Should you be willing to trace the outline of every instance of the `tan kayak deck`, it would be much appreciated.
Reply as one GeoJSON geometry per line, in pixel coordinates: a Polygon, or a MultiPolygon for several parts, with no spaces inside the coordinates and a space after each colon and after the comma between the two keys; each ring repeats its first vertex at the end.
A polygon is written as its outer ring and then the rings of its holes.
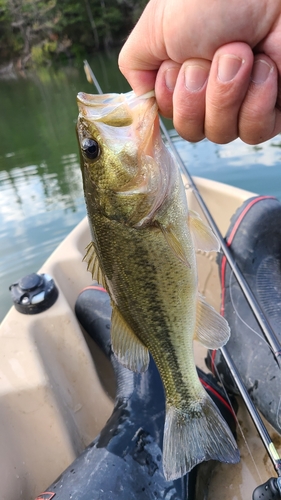
{"type": "MultiPolygon", "coordinates": [[[[84,250],[90,239],[87,220],[85,218],[59,246],[39,271],[52,275],[59,289],[59,299],[49,310],[41,314],[30,316],[20,314],[12,307],[0,327],[0,496],[1,500],[32,500],[52,482],[98,434],[111,413],[113,407],[114,381],[111,367],[105,357],[81,329],[74,314],[74,305],[79,292],[92,281],[82,260],[84,250]]],[[[208,500],[242,500],[250,499],[254,488],[275,474],[261,442],[241,402],[238,420],[249,445],[248,449],[238,429],[239,443],[242,460],[237,466],[217,464],[210,479],[208,500]],[[256,467],[251,457],[251,452],[255,459],[256,467]]],[[[211,181],[194,178],[203,197],[222,233],[226,232],[232,214],[252,193],[211,181]]],[[[220,291],[216,255],[207,256],[198,254],[199,276],[199,290],[214,307],[219,311],[220,291]]],[[[195,343],[196,363],[206,371],[204,362],[205,350],[195,343]]],[[[191,190],[187,187],[189,207],[200,212],[191,190]]],[[[280,439],[275,432],[274,443],[278,447],[280,439]]]]}

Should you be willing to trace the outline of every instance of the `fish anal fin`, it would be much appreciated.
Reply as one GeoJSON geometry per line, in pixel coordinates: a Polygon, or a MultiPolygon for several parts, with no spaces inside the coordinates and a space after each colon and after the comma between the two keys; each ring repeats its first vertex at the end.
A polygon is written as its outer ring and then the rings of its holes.
{"type": "Polygon", "coordinates": [[[204,223],[200,217],[195,211],[189,210],[188,217],[188,224],[190,229],[194,244],[195,250],[201,250],[207,252],[215,251],[216,253],[220,248],[220,244],[217,238],[209,226],[204,223]]]}
{"type": "Polygon", "coordinates": [[[121,364],[132,371],[139,372],[143,372],[147,370],[149,363],[149,351],[139,339],[128,325],[119,311],[116,305],[113,305],[112,313],[111,336],[112,348],[114,353],[121,364]]]}
{"type": "Polygon", "coordinates": [[[207,303],[202,295],[198,294],[197,303],[195,332],[194,339],[199,341],[206,347],[210,349],[217,349],[226,344],[230,336],[230,328],[227,322],[212,306],[207,303]]]}
{"type": "Polygon", "coordinates": [[[102,272],[97,255],[95,249],[94,244],[95,243],[91,242],[87,245],[86,249],[86,253],[83,259],[83,261],[87,262],[87,269],[91,274],[92,275],[92,279],[97,281],[99,283],[106,289],[107,289],[106,281],[102,272]]]}
{"type": "Polygon", "coordinates": [[[163,451],[163,465],[165,478],[168,480],[174,480],[181,477],[187,473],[200,462],[212,459],[228,463],[237,463],[240,457],[236,442],[228,426],[224,420],[210,397],[206,393],[204,398],[196,403],[196,408],[188,408],[184,411],[173,407],[167,407],[164,432],[163,451]]]}
{"type": "Polygon", "coordinates": [[[189,268],[190,268],[190,263],[189,263],[185,252],[183,247],[181,243],[177,237],[173,229],[172,225],[166,226],[158,222],[156,224],[160,229],[166,241],[170,248],[179,260],[185,265],[189,268]]]}

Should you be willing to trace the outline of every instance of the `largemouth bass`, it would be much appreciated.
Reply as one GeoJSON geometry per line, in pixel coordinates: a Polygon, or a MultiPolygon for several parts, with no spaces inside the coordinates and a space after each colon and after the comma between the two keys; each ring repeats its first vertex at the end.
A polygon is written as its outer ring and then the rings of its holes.
{"type": "Polygon", "coordinates": [[[178,166],[160,138],[157,103],[151,93],[141,97],[130,92],[126,94],[91,95],[83,93],[78,94],[79,115],[77,129],[81,155],[81,164],[85,197],[92,237],[85,258],[92,274],[109,292],[113,309],[111,335],[113,351],[123,365],[134,371],[145,371],[149,363],[149,351],[153,357],[163,382],[166,398],[166,415],[163,446],[163,463],[165,476],[168,480],[179,478],[201,461],[212,459],[232,463],[239,461],[237,445],[226,423],[200,383],[196,370],[193,354],[193,338],[197,339],[209,348],[219,348],[227,342],[230,334],[228,324],[198,293],[195,248],[207,251],[219,250],[217,238],[197,214],[188,210],[184,186],[178,166]]]}

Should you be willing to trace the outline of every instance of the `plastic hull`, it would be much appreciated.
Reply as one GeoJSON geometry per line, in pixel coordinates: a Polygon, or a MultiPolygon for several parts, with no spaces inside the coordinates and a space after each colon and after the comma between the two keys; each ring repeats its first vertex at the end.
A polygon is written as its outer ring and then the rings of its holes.
{"type": "MultiPolygon", "coordinates": [[[[85,218],[69,235],[44,264],[39,272],[51,274],[59,289],[59,296],[55,304],[46,312],[31,316],[21,315],[13,306],[0,326],[0,433],[1,437],[0,456],[0,498],[7,500],[32,500],[59,476],[62,471],[71,463],[96,436],[103,427],[112,412],[115,386],[111,367],[104,355],[81,329],[74,314],[74,305],[79,292],[92,281],[83,261],[84,250],[90,239],[87,220],[85,218]]],[[[245,433],[259,471],[259,476],[239,430],[239,443],[242,459],[240,465],[217,465],[209,486],[208,499],[225,499],[250,498],[254,488],[274,474],[263,447],[241,402],[239,420],[245,433]]],[[[232,214],[252,193],[204,179],[194,178],[203,197],[222,233],[226,233],[232,214]]],[[[220,309],[220,285],[215,255],[206,256],[198,254],[199,276],[199,290],[216,309],[220,309]]],[[[195,350],[197,365],[206,370],[204,359],[206,352],[196,343],[195,350]]],[[[191,190],[186,189],[190,208],[200,212],[191,190]]],[[[275,443],[278,448],[278,439],[275,443]]]]}

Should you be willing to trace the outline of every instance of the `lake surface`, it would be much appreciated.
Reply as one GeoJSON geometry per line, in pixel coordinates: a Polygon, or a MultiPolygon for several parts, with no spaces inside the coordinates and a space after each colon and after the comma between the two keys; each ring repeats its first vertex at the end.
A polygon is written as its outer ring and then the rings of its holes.
{"type": "MultiPolygon", "coordinates": [[[[94,93],[94,87],[86,81],[82,61],[76,61],[60,69],[49,68],[4,80],[0,80],[1,111],[0,128],[1,134],[0,149],[0,320],[4,317],[11,304],[9,285],[22,276],[38,270],[49,255],[66,235],[85,215],[85,210],[75,129],[77,115],[76,94],[80,91],[94,93]]],[[[281,136],[258,146],[247,146],[239,140],[220,147],[205,140],[196,144],[190,144],[177,137],[172,130],[173,139],[191,173],[237,186],[257,193],[274,195],[281,199],[281,136]]],[[[99,56],[88,59],[104,92],[123,92],[130,89],[117,68],[117,54],[99,56]]]]}

